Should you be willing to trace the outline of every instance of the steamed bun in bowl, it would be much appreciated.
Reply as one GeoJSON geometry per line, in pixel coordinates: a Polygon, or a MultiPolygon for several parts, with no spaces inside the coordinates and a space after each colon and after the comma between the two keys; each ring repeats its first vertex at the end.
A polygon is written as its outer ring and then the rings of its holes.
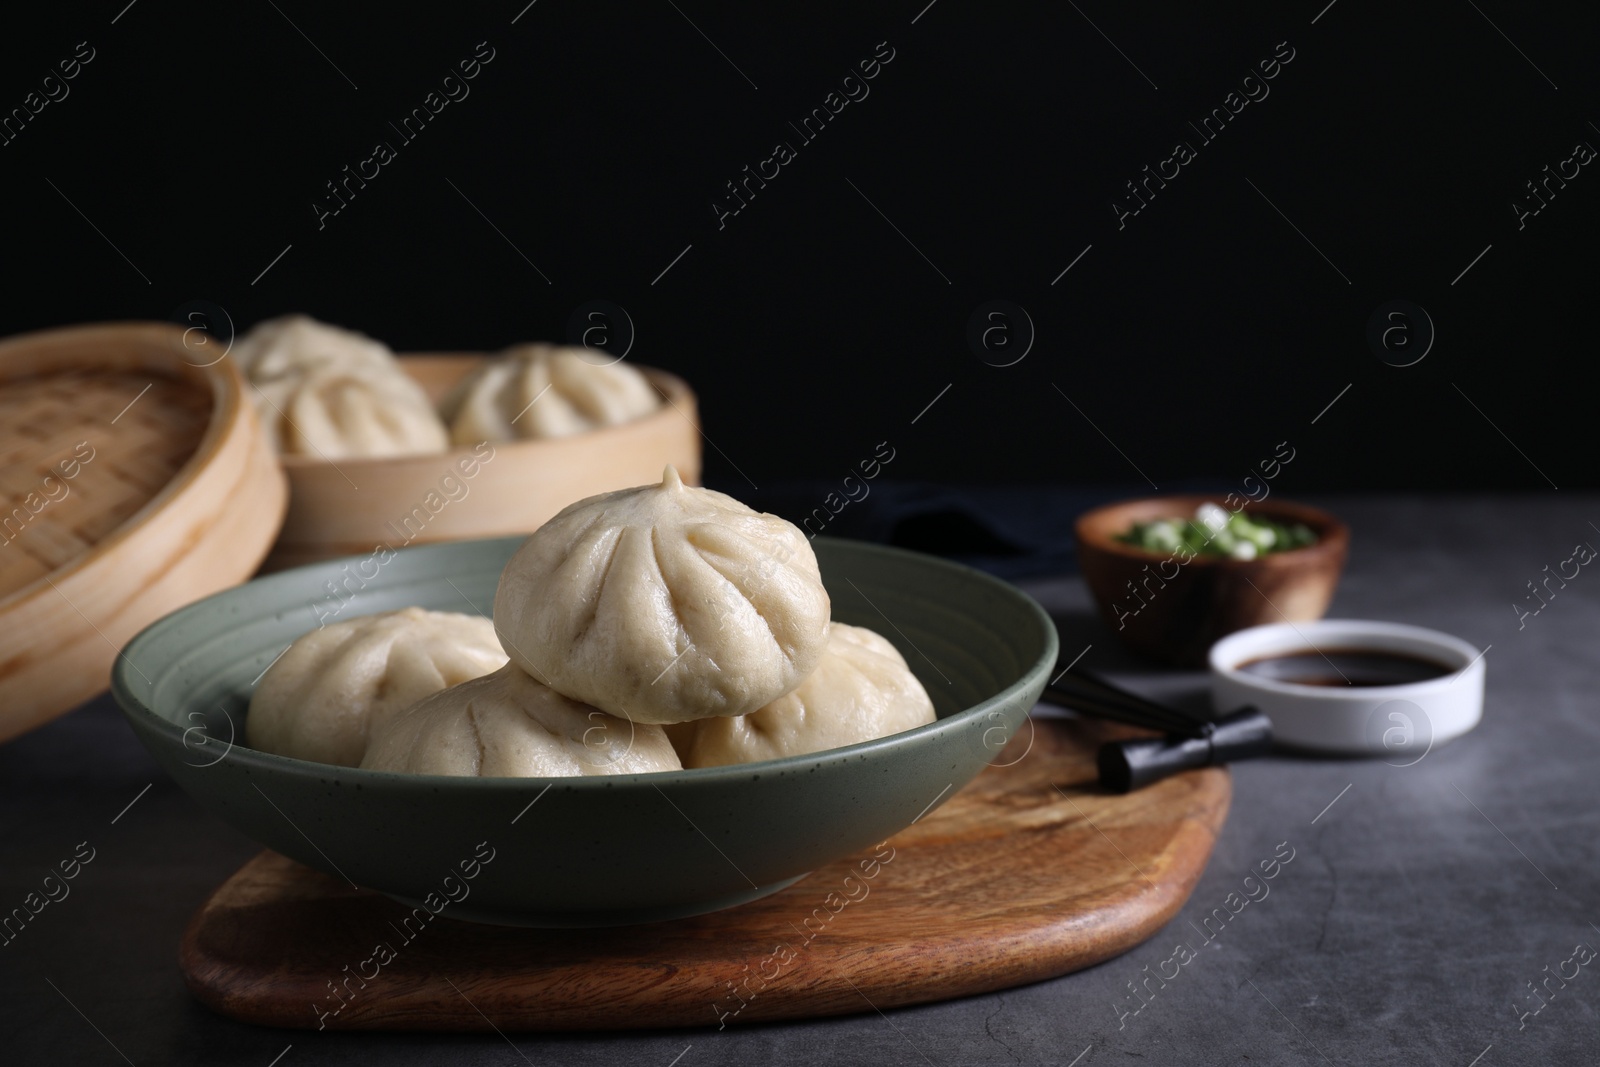
{"type": "Polygon", "coordinates": [[[656,410],[662,402],[646,377],[632,367],[586,348],[527,344],[512,347],[471,373],[440,406],[455,444],[560,437],[627,422],[656,410]]]}
{"type": "Polygon", "coordinates": [[[753,712],[795,688],[816,667],[827,641],[830,606],[809,541],[796,526],[714,491],[686,486],[670,466],[659,483],[595,496],[569,506],[531,536],[510,560],[500,578],[494,605],[495,626],[513,662],[568,697],[640,723],[668,723],[753,712]]]}
{"type": "Polygon", "coordinates": [[[660,726],[629,722],[564,697],[510,664],[489,675],[437,692],[389,719],[375,734],[360,767],[364,769],[404,773],[490,777],[563,777],[641,773],[682,769],[680,761],[660,726]]]}
{"type": "Polygon", "coordinates": [[[333,459],[362,456],[393,456],[444,451],[450,445],[446,428],[423,389],[403,372],[388,347],[363,335],[295,314],[259,323],[229,353],[239,362],[253,388],[257,411],[276,449],[281,453],[333,459]]]}
{"type": "Polygon", "coordinates": [[[816,669],[794,690],[747,716],[702,719],[665,728],[686,768],[712,767],[801,755],[850,745],[897,733],[935,721],[934,707],[926,691],[892,643],[869,629],[833,622],[827,647],[816,669]]]}
{"type": "Polygon", "coordinates": [[[256,749],[293,758],[350,767],[360,765],[370,737],[389,717],[436,691],[494,672],[507,662],[489,618],[411,607],[331,624],[301,636],[265,671],[252,695],[246,722],[247,744],[256,749]]]}

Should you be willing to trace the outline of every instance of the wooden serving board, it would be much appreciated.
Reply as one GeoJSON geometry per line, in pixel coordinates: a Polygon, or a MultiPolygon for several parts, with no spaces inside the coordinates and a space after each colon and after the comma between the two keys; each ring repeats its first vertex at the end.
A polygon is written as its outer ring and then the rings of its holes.
{"type": "Polygon", "coordinates": [[[193,995],[220,1014],[258,1024],[301,1028],[466,1031],[701,1027],[861,1012],[982,993],[1059,976],[1118,955],[1150,937],[1179,911],[1202,872],[1229,806],[1231,787],[1226,769],[1189,772],[1125,796],[1108,795],[1095,783],[1094,753],[1099,742],[1139,731],[1079,720],[1036,719],[1031,742],[1024,727],[996,762],[950,800],[875,850],[828,866],[773,895],[727,911],[654,925],[588,930],[544,930],[477,925],[441,918],[407,944],[397,930],[403,906],[265,851],[232,876],[194,916],[182,942],[180,964],[193,995]],[[382,968],[372,961],[379,942],[395,952],[382,968]]]}

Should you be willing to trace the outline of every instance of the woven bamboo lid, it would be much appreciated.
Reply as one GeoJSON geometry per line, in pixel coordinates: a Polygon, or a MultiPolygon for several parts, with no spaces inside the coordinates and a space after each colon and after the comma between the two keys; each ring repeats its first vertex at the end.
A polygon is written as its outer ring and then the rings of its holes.
{"type": "Polygon", "coordinates": [[[182,605],[243,580],[255,571],[281,525],[286,499],[284,479],[229,359],[203,366],[177,326],[139,323],[88,326],[38,332],[0,342],[0,741],[37,726],[106,688],[113,659],[138,629],[182,605]]]}

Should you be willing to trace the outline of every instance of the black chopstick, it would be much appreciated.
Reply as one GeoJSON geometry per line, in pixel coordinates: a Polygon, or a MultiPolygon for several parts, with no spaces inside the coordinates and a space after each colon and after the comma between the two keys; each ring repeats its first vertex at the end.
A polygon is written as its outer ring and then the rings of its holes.
{"type": "Polygon", "coordinates": [[[1087,671],[1072,667],[1059,675],[1044,691],[1041,698],[1081,713],[1186,736],[1200,736],[1206,721],[1125,690],[1087,671]]]}
{"type": "Polygon", "coordinates": [[[1125,793],[1181,771],[1265,755],[1271,749],[1271,725],[1267,717],[1253,707],[1237,710],[1217,720],[1204,719],[1134,694],[1088,671],[1069,665],[1046,688],[1040,697],[1081,714],[1164,732],[1165,737],[1106,742],[1098,749],[1097,764],[1101,784],[1112,792],[1125,793]]]}

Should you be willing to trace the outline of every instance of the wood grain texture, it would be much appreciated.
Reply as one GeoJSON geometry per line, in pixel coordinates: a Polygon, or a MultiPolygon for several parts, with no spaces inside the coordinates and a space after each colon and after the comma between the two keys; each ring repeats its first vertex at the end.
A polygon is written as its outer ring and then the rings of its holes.
{"type": "MultiPolygon", "coordinates": [[[[674,464],[687,484],[699,484],[701,465],[701,441],[695,395],[681,379],[659,370],[640,368],[665,400],[660,409],[635,420],[566,437],[493,443],[492,459],[472,463],[469,477],[458,464],[474,459],[472,448],[456,447],[441,453],[393,457],[345,458],[332,462],[305,456],[282,456],[290,488],[290,508],[266,569],[275,570],[339,556],[371,553],[380,544],[395,549],[409,545],[532,532],[565,506],[589,495],[658,481],[666,464],[674,464]]],[[[436,402],[486,357],[466,354],[415,354],[402,357],[401,366],[436,402]]]]}
{"type": "Polygon", "coordinates": [[[274,538],[286,501],[285,482],[230,360],[202,363],[178,326],[159,323],[121,323],[50,330],[0,341],[0,453],[5,471],[0,487],[6,508],[0,522],[0,741],[32,728],[105,689],[117,651],[141,629],[166,613],[251,576],[274,538]]]}
{"type": "Polygon", "coordinates": [[[533,930],[463,924],[444,915],[405,938],[406,907],[264,851],[228,880],[192,919],[179,952],[182,970],[193,995],[218,1013],[258,1024],[303,1028],[425,1030],[558,1030],[712,1026],[852,1013],[971,995],[1059,976],[1118,955],[1151,936],[1181,908],[1202,872],[1227,813],[1232,788],[1226,770],[1214,768],[1173,777],[1130,795],[1108,795],[1095,784],[1094,753],[1100,741],[1139,733],[1109,724],[1040,718],[970,785],[878,849],[823,868],[783,891],[728,911],[661,924],[593,930],[533,930]],[[395,956],[380,968],[374,950],[382,942],[395,956]]]}

